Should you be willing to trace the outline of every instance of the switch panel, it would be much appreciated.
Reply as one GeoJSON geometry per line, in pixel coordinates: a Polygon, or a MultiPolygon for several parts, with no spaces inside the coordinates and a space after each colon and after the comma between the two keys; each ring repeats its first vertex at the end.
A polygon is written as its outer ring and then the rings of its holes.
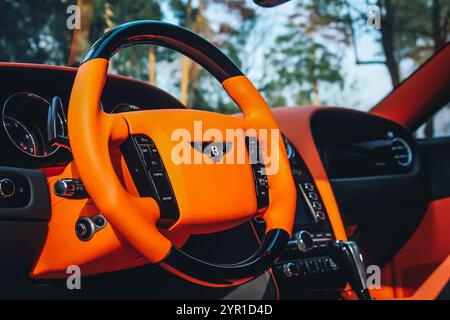
{"type": "Polygon", "coordinates": [[[141,197],[152,197],[158,202],[160,209],[160,219],[158,223],[162,227],[168,228],[174,224],[179,217],[179,210],[174,193],[164,166],[155,143],[147,135],[133,135],[125,142],[120,146],[132,178],[141,197]]]}

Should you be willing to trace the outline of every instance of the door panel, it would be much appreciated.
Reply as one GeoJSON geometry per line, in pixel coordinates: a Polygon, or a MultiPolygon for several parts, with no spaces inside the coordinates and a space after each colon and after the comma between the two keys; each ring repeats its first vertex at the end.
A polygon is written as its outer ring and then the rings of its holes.
{"type": "Polygon", "coordinates": [[[427,175],[430,189],[430,194],[431,200],[435,200],[450,197],[450,137],[446,137],[444,138],[439,138],[418,140],[418,148],[422,161],[422,165],[427,175]]]}
{"type": "Polygon", "coordinates": [[[427,211],[422,221],[412,236],[396,255],[392,262],[392,268],[396,298],[412,297],[422,285],[445,260],[450,255],[450,238],[448,234],[450,230],[450,138],[419,139],[417,143],[424,173],[429,189],[429,203],[427,211]]]}

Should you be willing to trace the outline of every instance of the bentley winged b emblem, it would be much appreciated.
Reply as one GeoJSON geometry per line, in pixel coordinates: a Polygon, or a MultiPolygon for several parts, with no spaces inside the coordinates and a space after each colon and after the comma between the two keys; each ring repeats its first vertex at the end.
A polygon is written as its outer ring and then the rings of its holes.
{"type": "Polygon", "coordinates": [[[203,153],[207,155],[209,157],[216,163],[220,161],[226,153],[227,153],[231,150],[232,146],[232,142],[191,142],[192,147],[198,151],[203,153]]]}

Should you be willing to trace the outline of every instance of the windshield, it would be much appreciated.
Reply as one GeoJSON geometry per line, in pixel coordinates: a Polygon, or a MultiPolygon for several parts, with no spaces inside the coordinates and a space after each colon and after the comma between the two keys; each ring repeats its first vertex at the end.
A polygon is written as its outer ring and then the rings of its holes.
{"type": "MultiPolygon", "coordinates": [[[[275,8],[267,9],[256,6],[253,1],[239,0],[228,1],[220,0],[135,0],[131,1],[119,0],[0,0],[1,25],[0,32],[0,60],[8,62],[25,62],[77,66],[89,46],[102,34],[114,26],[131,20],[150,19],[161,20],[185,26],[202,35],[224,51],[250,78],[261,91],[272,107],[303,104],[344,106],[368,110],[449,41],[449,1],[368,1],[328,0],[292,1],[275,8]]],[[[166,49],[143,46],[124,50],[113,58],[110,72],[133,77],[160,86],[175,95],[188,106],[197,106],[232,112],[230,105],[219,92],[221,87],[214,83],[207,74],[187,59],[166,49]],[[211,106],[210,97],[214,97],[215,106],[211,106]]]]}

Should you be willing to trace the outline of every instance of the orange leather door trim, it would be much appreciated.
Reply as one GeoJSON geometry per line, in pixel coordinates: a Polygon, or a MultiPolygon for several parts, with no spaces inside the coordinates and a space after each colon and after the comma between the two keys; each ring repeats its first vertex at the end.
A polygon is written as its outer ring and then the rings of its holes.
{"type": "Polygon", "coordinates": [[[450,254],[433,272],[427,279],[412,296],[404,299],[409,300],[433,300],[437,298],[443,289],[447,284],[450,280],[450,254]]]}
{"type": "Polygon", "coordinates": [[[436,268],[447,258],[450,253],[450,238],[449,234],[450,220],[450,198],[444,198],[430,203],[427,211],[422,221],[412,236],[397,254],[392,261],[393,265],[395,284],[395,296],[399,298],[412,296],[436,268]]]}

